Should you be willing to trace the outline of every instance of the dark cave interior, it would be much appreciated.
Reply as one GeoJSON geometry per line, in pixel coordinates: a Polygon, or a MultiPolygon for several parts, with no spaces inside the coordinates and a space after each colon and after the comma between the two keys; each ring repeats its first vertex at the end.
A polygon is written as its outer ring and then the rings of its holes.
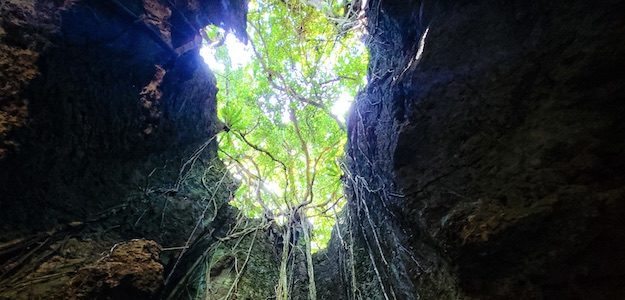
{"type": "MultiPolygon", "coordinates": [[[[625,2],[616,0],[480,1],[369,0],[362,7],[367,20],[368,83],[357,95],[347,121],[346,169],[344,188],[347,201],[327,247],[313,256],[317,299],[625,299],[625,56],[625,2]]],[[[0,8],[0,299],[310,299],[306,256],[293,250],[289,294],[275,295],[280,279],[280,250],[271,234],[276,228],[252,219],[241,222],[239,211],[228,203],[237,185],[218,158],[215,135],[225,129],[217,117],[216,77],[199,56],[198,28],[216,24],[247,42],[247,0],[107,0],[2,0],[0,8]],[[209,256],[211,263],[199,269],[209,256]]]]}

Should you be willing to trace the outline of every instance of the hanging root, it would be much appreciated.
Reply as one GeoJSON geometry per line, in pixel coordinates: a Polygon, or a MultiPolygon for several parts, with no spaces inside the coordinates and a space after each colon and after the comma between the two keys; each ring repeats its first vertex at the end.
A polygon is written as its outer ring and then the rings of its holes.
{"type": "MultiPolygon", "coordinates": [[[[165,283],[166,285],[169,281],[184,254],[185,254],[186,250],[190,245],[193,238],[197,230],[204,219],[209,207],[211,203],[215,201],[215,196],[217,192],[220,188],[228,173],[224,171],[224,173],[219,181],[212,194],[201,215],[195,225],[186,242],[185,243],[184,248],[178,257],[167,277],[166,278],[165,283]]],[[[216,210],[214,214],[216,217],[216,210]]]]}
{"type": "MultiPolygon", "coordinates": [[[[232,293],[237,285],[240,278],[249,260],[256,238],[258,231],[259,230],[255,228],[253,237],[249,247],[247,253],[245,260],[240,270],[238,270],[235,279],[228,292],[225,298],[224,297],[225,300],[229,299],[232,293]]],[[[237,265],[235,262],[235,266],[237,265]]]]}

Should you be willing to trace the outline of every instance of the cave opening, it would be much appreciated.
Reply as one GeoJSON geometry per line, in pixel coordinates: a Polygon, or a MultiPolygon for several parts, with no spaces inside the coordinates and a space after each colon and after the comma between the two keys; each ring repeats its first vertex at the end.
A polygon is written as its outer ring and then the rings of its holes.
{"type": "Polygon", "coordinates": [[[116,0],[2,0],[0,10],[0,299],[450,299],[624,299],[625,207],[625,75],[625,9],[623,1],[545,0],[531,1],[271,0],[116,0]]]}
{"type": "Polygon", "coordinates": [[[239,186],[231,204],[241,209],[248,218],[266,218],[282,226],[291,222],[289,211],[298,210],[312,229],[311,246],[313,253],[326,247],[337,214],[345,203],[341,181],[343,152],[346,140],[345,119],[356,92],[366,84],[367,52],[364,45],[364,20],[358,11],[346,11],[346,3],[341,2],[313,5],[299,2],[287,3],[279,1],[251,1],[248,6],[248,40],[245,44],[228,32],[214,25],[203,28],[205,42],[199,52],[216,76],[218,90],[218,114],[227,129],[218,139],[220,157],[226,164],[239,186]]]}
{"type": "MultiPolygon", "coordinates": [[[[334,226],[346,202],[343,192],[344,161],[343,157],[346,140],[346,116],[356,94],[366,83],[368,53],[364,46],[365,20],[360,8],[344,1],[311,3],[296,1],[251,1],[248,8],[247,23],[247,41],[241,41],[229,32],[213,24],[201,30],[205,41],[199,53],[216,76],[218,115],[225,128],[217,139],[219,157],[232,177],[236,187],[229,203],[241,211],[236,224],[247,223],[231,236],[261,228],[268,234],[274,253],[280,260],[279,275],[275,298],[282,299],[291,298],[294,281],[303,280],[310,297],[315,298],[313,255],[326,249],[334,226]],[[293,271],[293,267],[302,263],[307,271],[305,276],[293,271]],[[300,251],[304,257],[294,257],[291,251],[300,251]]],[[[224,254],[207,260],[209,265],[223,259],[224,254]]],[[[208,286],[211,279],[201,275],[197,280],[208,286]]],[[[250,243],[247,256],[255,251],[250,243]]]]}

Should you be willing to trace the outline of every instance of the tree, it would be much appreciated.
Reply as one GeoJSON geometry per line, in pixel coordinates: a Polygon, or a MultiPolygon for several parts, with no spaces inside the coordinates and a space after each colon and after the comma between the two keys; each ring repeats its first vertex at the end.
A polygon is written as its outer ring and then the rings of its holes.
{"type": "MultiPolygon", "coordinates": [[[[312,265],[312,252],[326,245],[335,219],[334,211],[343,205],[340,162],[346,140],[343,115],[334,110],[337,102],[354,97],[358,88],[364,84],[367,61],[367,54],[359,40],[360,21],[354,7],[338,1],[267,0],[251,2],[248,18],[248,31],[250,39],[248,50],[251,60],[241,60],[242,51],[229,51],[228,38],[225,47],[216,48],[217,77],[220,90],[218,96],[220,117],[230,130],[219,138],[220,154],[240,184],[233,203],[251,217],[264,217],[285,227],[282,238],[284,242],[280,272],[281,277],[277,290],[277,299],[288,299],[287,272],[289,241],[295,240],[295,231],[303,232],[309,278],[309,298],[316,299],[312,265]]],[[[215,29],[207,29],[207,36],[215,36],[215,29]]]]}

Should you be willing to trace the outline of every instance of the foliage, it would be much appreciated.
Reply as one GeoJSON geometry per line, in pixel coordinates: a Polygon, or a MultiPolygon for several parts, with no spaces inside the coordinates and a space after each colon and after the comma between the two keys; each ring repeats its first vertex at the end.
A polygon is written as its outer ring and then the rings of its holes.
{"type": "MultiPolygon", "coordinates": [[[[220,136],[220,155],[233,172],[240,185],[233,203],[252,217],[265,217],[285,224],[292,218],[294,210],[299,210],[312,225],[312,247],[314,251],[327,243],[334,220],[334,209],[338,210],[343,204],[340,163],[346,138],[343,115],[332,110],[337,101],[351,99],[364,82],[368,55],[359,40],[358,30],[353,30],[357,24],[354,14],[344,14],[350,7],[340,2],[317,2],[313,4],[299,1],[264,0],[250,3],[248,19],[249,45],[244,46],[224,37],[226,46],[215,48],[216,56],[213,68],[216,72],[220,91],[218,95],[220,117],[230,130],[220,136]]],[[[207,36],[215,36],[215,29],[207,29],[207,36]]]]}

